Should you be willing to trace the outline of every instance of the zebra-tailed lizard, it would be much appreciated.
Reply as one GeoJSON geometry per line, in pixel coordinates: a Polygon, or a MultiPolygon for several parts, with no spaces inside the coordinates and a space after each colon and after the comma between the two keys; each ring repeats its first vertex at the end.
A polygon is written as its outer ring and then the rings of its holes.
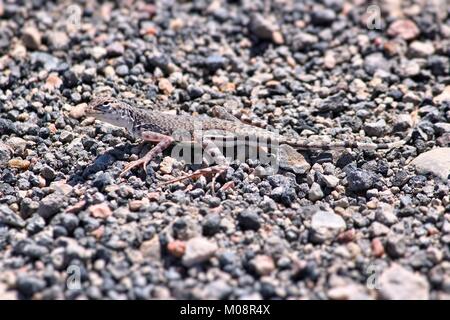
{"type": "Polygon", "coordinates": [[[328,150],[340,148],[351,148],[375,150],[380,149],[390,149],[399,147],[406,143],[410,136],[397,142],[376,144],[345,141],[337,142],[317,142],[306,139],[302,140],[286,137],[265,129],[243,123],[220,107],[215,109],[215,117],[205,117],[185,115],[174,115],[161,112],[138,108],[126,102],[113,98],[96,98],[91,102],[86,110],[86,114],[104,122],[127,129],[132,136],[149,142],[158,143],[145,156],[126,165],[120,176],[137,166],[143,166],[145,171],[148,163],[157,155],[161,153],[172,144],[178,142],[192,142],[200,144],[206,153],[215,160],[217,165],[195,171],[190,174],[170,180],[166,184],[194,177],[210,174],[214,175],[213,180],[229,167],[229,162],[224,156],[214,141],[218,140],[235,141],[250,137],[257,142],[262,141],[265,147],[272,144],[277,145],[284,151],[288,158],[296,159],[303,158],[295,149],[307,150],[312,149],[328,150]]]}

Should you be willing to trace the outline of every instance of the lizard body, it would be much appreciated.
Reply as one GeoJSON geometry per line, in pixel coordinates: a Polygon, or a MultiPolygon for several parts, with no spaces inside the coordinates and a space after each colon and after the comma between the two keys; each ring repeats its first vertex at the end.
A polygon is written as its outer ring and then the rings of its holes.
{"type": "MultiPolygon", "coordinates": [[[[121,100],[110,98],[96,98],[89,105],[86,111],[87,115],[110,124],[126,128],[134,137],[149,141],[159,143],[142,158],[128,164],[122,174],[137,166],[143,165],[145,171],[147,163],[155,156],[161,152],[174,142],[193,141],[201,144],[204,150],[214,158],[219,165],[208,169],[201,169],[186,177],[192,177],[207,173],[221,172],[227,168],[227,161],[214,143],[214,140],[229,141],[233,143],[240,139],[260,143],[265,146],[269,145],[290,146],[290,148],[283,148],[291,154],[297,152],[293,149],[317,149],[326,150],[342,148],[351,148],[375,150],[380,149],[390,149],[398,147],[406,143],[407,139],[392,143],[365,143],[345,141],[331,142],[317,142],[306,139],[298,139],[284,136],[274,132],[258,127],[242,123],[232,115],[219,108],[215,112],[217,117],[203,117],[187,115],[174,115],[161,112],[141,109],[121,100]]],[[[182,179],[171,180],[171,182],[182,180],[182,179]]]]}
{"type": "Polygon", "coordinates": [[[90,106],[87,110],[87,114],[108,123],[126,128],[132,135],[138,138],[141,137],[143,132],[149,131],[176,137],[175,141],[185,141],[185,139],[177,136],[177,132],[185,132],[192,135],[195,129],[200,129],[208,132],[205,135],[209,137],[218,136],[224,136],[232,134],[233,137],[243,137],[248,136],[258,138],[262,140],[267,139],[270,143],[286,144],[299,149],[315,149],[328,150],[340,148],[349,148],[373,150],[382,149],[391,149],[402,145],[407,141],[403,140],[397,142],[389,143],[366,143],[345,141],[331,142],[322,142],[312,141],[308,139],[299,139],[283,136],[275,132],[240,122],[237,120],[207,117],[206,118],[188,115],[177,115],[169,114],[158,111],[153,111],[137,108],[126,102],[110,98],[98,98],[91,102],[90,106]]]}

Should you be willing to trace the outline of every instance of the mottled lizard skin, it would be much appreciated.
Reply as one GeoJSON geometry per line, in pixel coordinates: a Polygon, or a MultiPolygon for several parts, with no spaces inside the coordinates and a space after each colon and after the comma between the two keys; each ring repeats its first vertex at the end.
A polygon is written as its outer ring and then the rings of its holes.
{"type": "Polygon", "coordinates": [[[173,137],[175,141],[193,140],[196,131],[201,132],[204,136],[221,138],[225,136],[230,136],[235,139],[239,137],[246,137],[249,139],[259,140],[269,144],[286,144],[298,149],[306,150],[311,149],[332,150],[330,149],[350,148],[374,150],[381,149],[390,149],[399,147],[406,143],[407,139],[391,143],[364,143],[347,141],[329,142],[319,142],[306,139],[299,139],[286,137],[265,129],[242,123],[236,120],[184,115],[175,115],[138,108],[127,102],[112,98],[97,98],[92,101],[86,111],[87,115],[93,116],[100,120],[119,126],[126,128],[130,133],[136,137],[140,137],[142,132],[149,131],[173,137]]]}

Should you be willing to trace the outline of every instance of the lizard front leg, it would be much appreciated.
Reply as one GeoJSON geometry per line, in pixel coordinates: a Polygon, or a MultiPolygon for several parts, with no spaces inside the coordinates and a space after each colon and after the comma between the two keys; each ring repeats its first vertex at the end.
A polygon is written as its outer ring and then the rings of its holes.
{"type": "Polygon", "coordinates": [[[133,168],[142,165],[144,169],[145,173],[148,173],[146,168],[148,163],[157,155],[161,153],[169,146],[174,142],[174,139],[170,136],[165,135],[148,131],[144,131],[146,132],[141,133],[141,137],[144,141],[153,142],[158,142],[158,144],[154,147],[143,157],[135,161],[133,161],[126,165],[124,169],[119,176],[122,176],[133,168]]]}

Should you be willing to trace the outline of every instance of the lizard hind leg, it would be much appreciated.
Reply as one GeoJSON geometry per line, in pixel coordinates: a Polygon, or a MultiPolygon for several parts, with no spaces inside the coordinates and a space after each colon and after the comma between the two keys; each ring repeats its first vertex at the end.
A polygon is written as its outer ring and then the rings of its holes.
{"type": "Polygon", "coordinates": [[[154,147],[143,157],[135,161],[133,161],[127,164],[124,169],[120,174],[121,178],[126,172],[130,171],[134,167],[142,166],[146,174],[147,170],[146,168],[148,163],[157,155],[163,152],[166,148],[172,144],[174,140],[172,137],[157,133],[145,131],[141,134],[141,138],[145,141],[154,142],[158,142],[158,144],[154,147]]]}
{"type": "Polygon", "coordinates": [[[211,183],[211,190],[214,195],[215,191],[215,182],[218,176],[225,172],[229,167],[229,162],[224,156],[216,145],[212,141],[208,139],[203,139],[202,142],[200,137],[196,137],[196,140],[202,144],[203,149],[217,164],[208,168],[204,168],[197,170],[190,174],[177,178],[168,181],[162,184],[164,186],[176,182],[185,180],[191,178],[196,178],[198,177],[212,174],[213,176],[211,183]]]}
{"type": "Polygon", "coordinates": [[[215,181],[219,175],[223,173],[227,170],[229,166],[227,165],[216,165],[214,166],[197,170],[190,174],[186,175],[166,181],[161,184],[161,186],[164,186],[177,182],[192,178],[197,178],[201,176],[211,175],[212,174],[213,175],[211,189],[214,194],[214,187],[215,181]]]}

